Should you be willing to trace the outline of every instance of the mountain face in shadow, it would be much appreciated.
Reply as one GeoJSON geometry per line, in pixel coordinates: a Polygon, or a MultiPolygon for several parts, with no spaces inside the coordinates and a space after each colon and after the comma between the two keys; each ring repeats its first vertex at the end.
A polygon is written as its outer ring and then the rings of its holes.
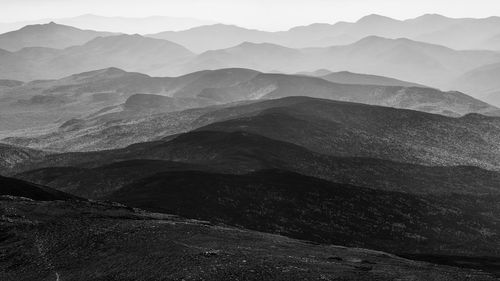
{"type": "Polygon", "coordinates": [[[74,199],[82,200],[77,197],[52,189],[46,187],[33,184],[16,179],[4,177],[0,176],[0,196],[10,196],[28,198],[28,199],[45,201],[62,200],[68,200],[74,199]]]}
{"type": "Polygon", "coordinates": [[[123,150],[91,153],[71,153],[49,156],[42,162],[35,165],[33,170],[18,174],[17,178],[44,185],[86,198],[99,199],[126,185],[161,172],[188,170],[206,171],[233,174],[241,174],[264,169],[277,169],[295,172],[339,183],[370,187],[379,190],[395,191],[413,194],[470,194],[474,195],[499,194],[500,173],[473,167],[431,167],[390,161],[372,158],[338,157],[316,153],[299,146],[248,133],[232,132],[197,131],[180,135],[169,140],[138,144],[123,150]]]}
{"type": "Polygon", "coordinates": [[[377,191],[323,181],[291,173],[278,171],[262,171],[240,176],[194,172],[182,172],[162,173],[127,186],[110,195],[108,199],[125,203],[129,205],[167,213],[174,213],[193,218],[208,219],[214,222],[220,222],[268,232],[280,233],[293,237],[321,242],[366,247],[393,252],[410,252],[445,253],[452,254],[463,251],[465,243],[475,249],[470,252],[476,254],[497,255],[493,240],[483,239],[473,226],[468,229],[466,221],[474,222],[493,233],[498,230],[498,225],[490,221],[489,217],[481,214],[482,209],[496,213],[500,210],[494,208],[494,200],[468,198],[443,200],[395,193],[377,191]],[[456,208],[469,210],[466,216],[452,211],[456,208]],[[475,200],[482,200],[483,206],[477,207],[475,200]],[[438,249],[437,245],[447,245],[445,249],[438,249]],[[461,237],[472,237],[465,240],[461,237]]]}
{"type": "Polygon", "coordinates": [[[231,120],[219,123],[213,123],[199,130],[241,131],[262,135],[271,138],[297,144],[318,152],[333,155],[370,157],[430,165],[472,165],[497,169],[496,151],[498,118],[472,114],[459,118],[453,118],[413,111],[358,104],[297,97],[293,97],[240,106],[237,110],[230,108],[207,114],[204,120],[212,120],[220,115],[231,116],[231,120]]]}
{"type": "Polygon", "coordinates": [[[18,51],[27,47],[41,47],[59,49],[63,49],[71,46],[82,45],[95,38],[109,36],[113,35],[113,33],[107,32],[99,32],[91,30],[83,30],[70,26],[57,24],[51,21],[50,23],[37,25],[28,25],[18,30],[0,34],[0,49],[11,51],[18,51]]]}
{"type": "MultiPolygon", "coordinates": [[[[150,142],[135,144],[122,149],[88,152],[53,154],[18,162],[7,170],[11,174],[22,172],[18,177],[84,196],[95,198],[125,184],[132,179],[123,181],[120,168],[107,169],[110,164],[142,159],[146,168],[157,164],[148,160],[159,160],[158,169],[149,167],[147,171],[168,171],[170,166],[160,161],[174,162],[184,165],[195,165],[189,169],[217,171],[223,173],[241,174],[264,169],[275,169],[286,170],[341,183],[350,183],[384,190],[399,191],[417,194],[427,193],[438,194],[497,194],[499,178],[497,173],[467,166],[478,166],[498,171],[497,138],[498,119],[471,114],[461,118],[452,118],[413,111],[300,97],[293,97],[223,108],[208,112],[192,120],[193,126],[202,127],[195,131],[150,142]],[[110,186],[103,190],[91,191],[100,186],[110,186]],[[431,165],[439,167],[427,167],[421,165],[431,165]],[[456,167],[445,166],[468,165],[456,167]],[[52,167],[69,167],[64,169],[52,167]]],[[[133,177],[138,179],[151,173],[141,172],[133,177]]],[[[143,170],[139,161],[135,166],[138,172],[143,170]]]]}

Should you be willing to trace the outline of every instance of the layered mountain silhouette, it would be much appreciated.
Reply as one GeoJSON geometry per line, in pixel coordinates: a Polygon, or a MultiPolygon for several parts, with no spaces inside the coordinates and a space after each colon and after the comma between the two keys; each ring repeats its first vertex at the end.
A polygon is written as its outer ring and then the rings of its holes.
{"type": "Polygon", "coordinates": [[[113,35],[113,33],[107,32],[99,32],[91,30],[83,30],[70,26],[57,24],[51,21],[50,23],[37,25],[28,25],[18,30],[5,33],[0,35],[0,49],[11,51],[17,51],[27,47],[43,47],[48,48],[63,49],[71,46],[82,45],[95,38],[109,36],[113,35]]]}
{"type": "Polygon", "coordinates": [[[122,150],[83,154],[79,153],[69,153],[49,156],[35,167],[49,166],[17,174],[16,177],[48,186],[86,198],[99,199],[128,184],[161,172],[188,170],[206,171],[223,173],[240,174],[266,169],[277,169],[291,171],[340,183],[353,184],[381,190],[396,191],[414,194],[472,194],[477,195],[500,194],[498,186],[500,179],[499,173],[468,166],[454,167],[431,167],[371,158],[339,157],[324,155],[287,142],[279,141],[253,134],[237,132],[198,131],[186,133],[172,139],[159,142],[137,144],[122,150]]]}
{"type": "Polygon", "coordinates": [[[201,19],[161,16],[139,17],[120,17],[104,16],[92,14],[86,14],[74,17],[55,18],[27,21],[5,23],[5,22],[0,23],[0,33],[13,31],[28,25],[36,25],[45,24],[49,22],[54,22],[59,24],[72,26],[77,28],[89,30],[104,30],[117,33],[136,34],[145,34],[155,32],[159,32],[167,30],[182,30],[203,25],[214,24],[215,22],[201,19]]]}
{"type": "Polygon", "coordinates": [[[498,106],[499,34],[500,18],[457,19],[431,14],[404,21],[372,14],[353,23],[315,24],[278,32],[268,32],[221,24],[194,26],[206,21],[157,17],[135,19],[87,15],[55,21],[69,26],[55,23],[31,25],[0,35],[0,227],[0,245],[6,254],[0,264],[10,279],[69,279],[83,276],[100,279],[223,279],[288,280],[345,279],[488,280],[489,272],[499,275],[500,234],[500,110],[498,106]],[[139,23],[152,28],[141,35],[111,33],[121,29],[140,30],[139,23]],[[403,258],[456,266],[443,269],[403,258]],[[359,247],[383,251],[374,253],[359,247]]]}
{"type": "Polygon", "coordinates": [[[85,44],[61,50],[39,47],[25,48],[15,52],[0,51],[0,78],[25,81],[39,79],[56,79],[76,73],[109,67],[116,67],[155,76],[177,76],[208,69],[231,68],[247,68],[267,72],[295,73],[320,69],[329,69],[333,71],[349,71],[389,77],[439,88],[449,88],[451,80],[475,68],[500,61],[500,55],[492,51],[458,51],[441,46],[405,39],[390,39],[374,36],[366,37],[348,45],[301,49],[295,49],[267,42],[257,43],[245,42],[233,47],[209,51],[195,55],[183,47],[169,41],[144,37],[137,35],[120,35],[95,38],[85,44]]]}
{"type": "Polygon", "coordinates": [[[349,45],[319,48],[299,49],[286,48],[282,46],[268,43],[252,43],[246,42],[234,47],[202,53],[184,65],[180,66],[179,72],[230,67],[244,67],[266,72],[279,71],[289,73],[293,73],[324,68],[334,71],[349,71],[386,76],[436,87],[448,86],[446,82],[465,72],[488,63],[500,61],[500,57],[497,52],[487,51],[458,51],[441,46],[404,39],[390,39],[374,36],[369,36],[349,45]]]}
{"type": "Polygon", "coordinates": [[[485,49],[498,50],[498,45],[494,39],[498,36],[497,27],[500,23],[500,17],[492,17],[480,19],[466,18],[450,18],[436,14],[427,14],[413,19],[403,20],[398,20],[375,14],[364,17],[354,23],[340,22],[333,24],[317,23],[306,26],[294,27],[287,31],[275,32],[258,31],[235,26],[218,24],[198,27],[182,31],[172,32],[167,31],[151,35],[152,37],[169,40],[179,43],[196,52],[225,48],[247,41],[257,43],[268,42],[294,48],[323,47],[334,45],[350,44],[366,36],[377,36],[391,38],[406,38],[445,46],[456,49],[485,49]]]}
{"type": "MultiPolygon", "coordinates": [[[[145,143],[137,143],[122,149],[45,155],[24,160],[6,169],[10,175],[83,197],[110,200],[145,209],[269,232],[322,243],[335,243],[358,247],[367,247],[404,255],[418,254],[464,256],[470,259],[480,256],[497,256],[497,219],[500,215],[497,207],[500,173],[470,166],[478,166],[498,171],[498,118],[472,114],[457,118],[409,110],[306,97],[287,97],[191,111],[207,110],[190,122],[197,130],[145,143]]],[[[66,124],[65,128],[79,125],[76,121],[66,124]]],[[[165,96],[155,96],[157,105],[165,96]]]]}
{"type": "Polygon", "coordinates": [[[29,135],[17,134],[18,138],[10,138],[5,140],[13,144],[53,150],[81,150],[108,149],[126,146],[135,142],[152,140],[164,133],[177,134],[197,127],[190,123],[208,111],[230,106],[234,102],[244,102],[280,98],[290,96],[302,96],[355,102],[416,110],[452,116],[460,116],[470,113],[478,113],[495,116],[499,114],[497,108],[459,92],[444,92],[430,88],[412,86],[413,84],[395,80],[391,78],[349,73],[333,73],[323,77],[314,77],[299,75],[269,74],[247,69],[222,69],[210,71],[201,71],[178,77],[153,77],[138,73],[131,73],[115,68],[110,68],[77,74],[59,80],[35,81],[4,90],[4,117],[0,124],[6,128],[25,129],[31,126],[49,126],[43,131],[29,135]],[[373,84],[400,84],[409,86],[396,86],[374,85],[373,84]],[[204,107],[206,109],[181,112],[187,109],[204,107]],[[332,83],[328,79],[347,84],[332,83]],[[32,123],[34,118],[39,123],[32,123]]]}
{"type": "MultiPolygon", "coordinates": [[[[23,171],[44,167],[63,166],[96,167],[121,160],[148,159],[175,161],[213,166],[230,164],[229,171],[236,172],[266,168],[286,167],[294,171],[311,170],[320,174],[321,169],[314,169],[315,163],[322,162],[305,152],[291,153],[284,144],[276,143],[258,144],[263,141],[259,136],[304,147],[317,153],[333,156],[374,158],[414,164],[443,166],[472,165],[494,170],[499,170],[498,139],[498,118],[472,114],[459,118],[454,118],[414,111],[302,97],[291,97],[241,105],[208,112],[194,120],[192,126],[202,127],[196,131],[236,132],[236,135],[226,134],[199,137],[189,134],[141,144],[137,144],[121,149],[98,152],[59,154],[49,155],[40,160],[26,161],[13,167],[11,171],[23,171]],[[245,148],[249,140],[252,145],[250,162],[242,161],[241,166],[227,159],[245,159],[245,148]],[[223,145],[227,137],[227,142],[236,142],[230,146],[223,145]],[[272,153],[266,149],[259,151],[266,147],[273,147],[272,153]],[[265,158],[256,162],[256,156],[265,158]],[[290,158],[282,163],[285,156],[290,158]],[[201,143],[206,138],[206,146],[201,143]],[[280,156],[271,157],[275,153],[280,156]]],[[[325,161],[325,174],[332,169],[329,163],[325,161]]]]}
{"type": "Polygon", "coordinates": [[[60,78],[76,73],[111,67],[117,67],[135,71],[152,72],[156,69],[160,69],[180,59],[190,57],[192,53],[180,45],[167,41],[143,37],[139,35],[115,35],[117,36],[98,37],[82,45],[75,46],[60,50],[40,47],[32,48],[25,48],[15,52],[0,51],[0,60],[2,64],[0,71],[2,77],[23,81],[60,78]]]}
{"type": "MultiPolygon", "coordinates": [[[[172,213],[192,218],[204,219],[320,242],[369,247],[396,253],[458,254],[473,255],[496,255],[493,236],[486,238],[476,231],[476,227],[493,234],[498,226],[490,218],[499,216],[495,207],[498,195],[498,186],[492,181],[489,189],[494,192],[486,196],[479,195],[476,182],[472,180],[465,194],[445,178],[457,176],[468,169],[462,168],[436,169],[414,166],[407,167],[407,171],[419,169],[418,176],[435,175],[427,180],[432,184],[428,188],[425,183],[415,185],[419,190],[406,189],[405,193],[381,191],[389,186],[397,187],[397,177],[387,173],[390,169],[382,167],[383,161],[363,159],[336,159],[338,167],[344,167],[343,173],[338,177],[348,182],[365,182],[371,189],[329,182],[285,171],[269,170],[239,175],[243,171],[259,170],[265,167],[305,167],[311,164],[309,171],[324,169],[320,155],[308,160],[299,155],[316,155],[294,145],[244,133],[225,133],[202,132],[183,135],[169,141],[135,145],[124,150],[93,153],[56,155],[50,160],[59,165],[70,164],[74,167],[45,169],[17,175],[23,177],[40,178],[67,191],[92,197],[100,197],[159,212],[172,213]],[[127,157],[168,158],[204,164],[213,169],[226,168],[225,174],[209,172],[198,165],[147,160],[117,162],[96,168],[91,166],[127,157]],[[373,174],[375,170],[384,175],[378,182],[364,177],[373,174]],[[464,243],[470,245],[467,252],[462,251],[464,243]],[[437,245],[447,244],[446,249],[438,249],[437,245]],[[464,240],[461,233],[467,233],[468,240],[464,240]],[[439,185],[443,182],[450,184],[445,188],[439,185]]],[[[403,171],[399,179],[407,183],[412,181],[403,171]]],[[[407,165],[392,163],[395,171],[407,165]]],[[[470,172],[479,175],[477,167],[470,172]]],[[[331,166],[324,171],[334,171],[331,166]]]]}

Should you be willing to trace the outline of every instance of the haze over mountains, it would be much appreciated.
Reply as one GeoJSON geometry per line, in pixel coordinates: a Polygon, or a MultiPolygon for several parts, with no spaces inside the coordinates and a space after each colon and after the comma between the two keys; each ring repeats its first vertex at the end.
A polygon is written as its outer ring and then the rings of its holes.
{"type": "Polygon", "coordinates": [[[83,30],[69,26],[61,25],[51,22],[47,24],[25,26],[19,30],[6,33],[0,35],[0,48],[9,51],[16,51],[28,47],[42,47],[60,49],[76,45],[81,45],[97,37],[111,36],[114,33],[107,32],[98,32],[90,30],[83,30]]]}
{"type": "Polygon", "coordinates": [[[492,51],[458,51],[441,46],[424,43],[407,39],[390,39],[374,36],[367,37],[348,45],[299,49],[290,48],[270,43],[254,43],[246,42],[228,48],[194,54],[182,46],[172,42],[135,35],[118,35],[80,30],[55,24],[32,27],[2,35],[3,42],[0,46],[13,51],[4,50],[0,51],[0,79],[25,81],[45,79],[57,79],[77,73],[109,67],[118,67],[128,71],[140,72],[155,76],[177,76],[201,70],[225,68],[247,68],[267,72],[297,73],[325,69],[332,71],[346,71],[390,77],[422,85],[450,90],[465,90],[474,97],[485,98],[479,81],[469,86],[454,82],[466,73],[489,64],[500,62],[500,54],[492,51]],[[25,32],[32,29],[40,29],[52,36],[43,36],[43,40],[38,39],[38,32],[25,32]],[[74,47],[63,48],[72,44],[78,44],[74,47]],[[51,40],[65,43],[54,44],[51,40]],[[78,45],[87,39],[90,41],[78,45]],[[54,47],[65,49],[47,48],[54,47]]]}
{"type": "Polygon", "coordinates": [[[81,275],[101,280],[154,280],[168,278],[179,280],[489,280],[500,275],[500,207],[500,85],[497,78],[500,69],[499,18],[456,19],[431,14],[403,21],[376,15],[367,16],[354,23],[314,24],[279,32],[267,32],[195,20],[158,17],[138,19],[85,16],[64,20],[72,24],[49,23],[29,26],[0,35],[0,246],[8,253],[0,256],[0,280],[32,279],[81,280],[81,275]],[[120,24],[126,29],[147,27],[147,32],[131,35],[116,27],[120,24]],[[431,262],[432,266],[400,257],[431,262]],[[373,250],[340,248],[330,244],[373,250]]]}
{"type": "Polygon", "coordinates": [[[292,28],[288,31],[274,32],[268,32],[248,29],[235,26],[218,24],[214,25],[198,27],[183,31],[171,32],[170,31],[149,35],[154,37],[173,41],[183,45],[196,52],[201,52],[209,50],[226,48],[232,45],[236,45],[246,41],[257,43],[267,42],[295,48],[320,47],[349,44],[368,36],[376,36],[390,38],[406,38],[418,41],[446,46],[455,49],[481,49],[498,50],[499,46],[495,40],[499,34],[497,27],[500,22],[500,17],[493,17],[481,19],[464,18],[460,19],[450,18],[435,14],[427,14],[413,19],[403,20],[398,20],[378,15],[372,14],[352,23],[340,22],[334,24],[318,23],[292,28]]]}
{"type": "Polygon", "coordinates": [[[167,30],[182,30],[202,25],[212,24],[216,23],[208,20],[203,20],[191,18],[187,18],[160,16],[155,16],[139,18],[127,17],[118,17],[102,16],[91,14],[87,14],[76,17],[44,19],[28,21],[5,23],[0,23],[0,32],[3,33],[16,30],[27,25],[31,25],[44,24],[50,22],[55,22],[59,24],[72,26],[80,29],[103,30],[119,33],[136,34],[136,33],[145,34],[153,32],[159,32],[167,30]]]}

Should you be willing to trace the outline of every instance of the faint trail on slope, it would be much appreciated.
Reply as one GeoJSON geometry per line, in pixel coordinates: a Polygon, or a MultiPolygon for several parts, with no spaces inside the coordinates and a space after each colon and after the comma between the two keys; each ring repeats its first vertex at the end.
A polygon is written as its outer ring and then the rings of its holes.
{"type": "Polygon", "coordinates": [[[35,246],[40,257],[43,261],[43,262],[49,270],[54,272],[56,279],[56,281],[60,281],[60,276],[58,272],[57,272],[52,264],[46,256],[45,254],[45,250],[43,246],[43,242],[39,239],[38,235],[36,235],[35,242],[35,246]]]}

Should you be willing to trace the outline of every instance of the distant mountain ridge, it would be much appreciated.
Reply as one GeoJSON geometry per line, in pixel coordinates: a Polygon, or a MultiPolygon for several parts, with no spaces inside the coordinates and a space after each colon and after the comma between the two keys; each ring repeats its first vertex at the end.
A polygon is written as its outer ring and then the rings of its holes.
{"type": "Polygon", "coordinates": [[[454,89],[449,85],[449,81],[466,72],[483,65],[500,61],[500,54],[492,51],[458,51],[438,45],[425,43],[402,38],[391,39],[375,36],[368,36],[348,45],[342,45],[301,49],[295,49],[269,43],[257,43],[245,42],[233,47],[204,52],[180,64],[161,70],[167,73],[183,73],[203,70],[235,67],[242,68],[249,68],[265,72],[295,73],[320,69],[328,69],[332,71],[348,71],[390,77],[438,88],[454,89]]]}
{"type": "MultiPolygon", "coordinates": [[[[109,68],[73,75],[59,80],[35,81],[4,90],[2,104],[4,117],[0,123],[5,128],[26,129],[34,126],[32,119],[37,120],[39,126],[51,126],[44,131],[27,134],[20,132],[4,140],[13,144],[35,148],[62,151],[105,149],[123,147],[139,141],[153,140],[164,134],[178,134],[204,124],[191,123],[202,114],[224,107],[232,107],[231,103],[250,103],[265,99],[273,99],[292,96],[302,96],[362,103],[423,111],[456,117],[471,113],[477,113],[494,116],[499,115],[499,109],[490,105],[458,92],[444,92],[431,88],[413,87],[345,84],[333,83],[321,78],[308,76],[262,73],[254,70],[233,68],[201,71],[178,77],[153,77],[139,73],[133,73],[114,68],[109,68]],[[33,118],[19,120],[19,116],[33,118]]],[[[355,74],[344,74],[335,77],[335,81],[351,83],[356,80],[362,83],[371,82],[409,85],[413,84],[384,77],[355,74]]]]}
{"type": "Polygon", "coordinates": [[[500,23],[500,17],[492,17],[480,19],[464,18],[450,18],[435,14],[426,14],[416,18],[404,20],[398,20],[375,14],[364,17],[355,22],[338,22],[334,24],[317,23],[306,26],[298,26],[285,31],[269,32],[244,28],[232,25],[226,25],[220,24],[196,27],[188,30],[174,32],[169,31],[148,35],[154,37],[169,40],[179,43],[196,52],[225,48],[247,41],[257,43],[268,42],[294,48],[319,47],[348,44],[352,43],[366,36],[375,36],[386,37],[394,39],[402,37],[424,42],[442,45],[456,49],[485,49],[500,50],[494,40],[498,35],[497,28],[500,23]],[[208,44],[200,44],[204,41],[208,44]],[[207,43],[206,38],[210,38],[207,43]]]}
{"type": "Polygon", "coordinates": [[[354,73],[347,71],[342,71],[340,72],[331,72],[327,74],[321,74],[317,76],[321,78],[329,81],[334,83],[347,84],[370,85],[392,86],[413,87],[427,87],[416,83],[398,80],[393,78],[377,76],[378,75],[370,75],[366,74],[354,73]]]}
{"type": "Polygon", "coordinates": [[[113,17],[90,14],[85,14],[76,17],[60,18],[53,18],[28,21],[5,23],[0,23],[0,33],[13,31],[28,25],[44,24],[50,22],[55,22],[60,24],[73,26],[81,29],[102,30],[120,33],[135,34],[144,34],[154,32],[160,32],[166,30],[181,30],[201,25],[214,24],[214,21],[198,19],[162,16],[142,17],[113,17]]]}
{"type": "Polygon", "coordinates": [[[487,64],[500,62],[500,53],[489,51],[458,51],[441,46],[402,38],[392,39],[375,36],[365,37],[349,45],[334,45],[318,48],[295,49],[271,43],[259,43],[245,42],[228,48],[213,50],[196,55],[184,47],[173,42],[136,35],[118,35],[116,36],[98,37],[84,44],[61,50],[41,47],[24,48],[16,52],[0,51],[0,79],[7,79],[24,81],[46,79],[58,79],[76,73],[109,67],[116,67],[131,71],[140,72],[154,76],[179,76],[198,71],[225,68],[247,68],[265,72],[295,73],[320,69],[328,69],[332,71],[347,71],[389,77],[437,88],[453,89],[451,81],[464,73],[487,64]]]}
{"type": "Polygon", "coordinates": [[[98,37],[110,36],[115,34],[108,32],[99,32],[91,30],[83,30],[70,26],[62,25],[51,22],[50,23],[37,25],[29,25],[17,30],[2,34],[0,34],[0,49],[11,51],[17,51],[27,47],[41,47],[59,49],[63,49],[72,46],[81,45],[89,41],[98,37]]]}
{"type": "Polygon", "coordinates": [[[177,44],[164,40],[143,37],[139,35],[115,35],[103,37],[96,37],[82,45],[73,46],[61,50],[41,47],[25,48],[15,52],[0,52],[0,77],[24,81],[61,78],[76,73],[111,67],[123,68],[132,71],[140,71],[150,73],[193,55],[189,50],[177,44]]]}

